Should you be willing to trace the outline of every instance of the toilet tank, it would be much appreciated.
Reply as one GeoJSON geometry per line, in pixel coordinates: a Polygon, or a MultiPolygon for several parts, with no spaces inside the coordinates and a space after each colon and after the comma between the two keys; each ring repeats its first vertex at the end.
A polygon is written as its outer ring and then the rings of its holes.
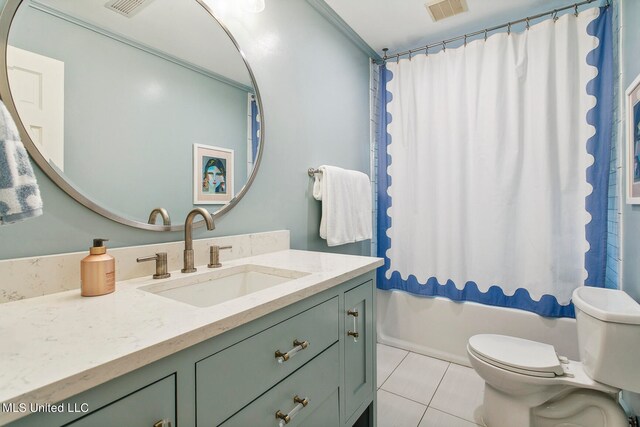
{"type": "Polygon", "coordinates": [[[617,290],[584,286],[579,288],[574,291],[572,300],[576,309],[576,319],[578,334],[578,343],[581,361],[585,371],[595,381],[633,392],[640,393],[640,305],[623,291],[617,290]]]}

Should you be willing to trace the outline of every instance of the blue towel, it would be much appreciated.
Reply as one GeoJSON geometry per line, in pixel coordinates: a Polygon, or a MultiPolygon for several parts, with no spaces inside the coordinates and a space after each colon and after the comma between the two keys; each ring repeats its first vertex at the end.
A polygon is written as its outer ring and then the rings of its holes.
{"type": "Polygon", "coordinates": [[[0,225],[12,223],[41,215],[43,206],[37,182],[27,153],[20,139],[16,125],[2,101],[0,101],[0,225]]]}

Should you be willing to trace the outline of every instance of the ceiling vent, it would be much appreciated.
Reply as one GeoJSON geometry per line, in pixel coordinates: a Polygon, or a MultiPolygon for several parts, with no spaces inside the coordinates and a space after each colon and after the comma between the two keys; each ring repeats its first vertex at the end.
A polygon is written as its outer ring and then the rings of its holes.
{"type": "Polygon", "coordinates": [[[133,16],[139,12],[154,0],[111,0],[105,4],[105,7],[122,15],[129,18],[133,16]]]}
{"type": "Polygon", "coordinates": [[[466,0],[438,0],[426,3],[425,6],[434,21],[436,22],[449,17],[468,11],[466,0]]]}

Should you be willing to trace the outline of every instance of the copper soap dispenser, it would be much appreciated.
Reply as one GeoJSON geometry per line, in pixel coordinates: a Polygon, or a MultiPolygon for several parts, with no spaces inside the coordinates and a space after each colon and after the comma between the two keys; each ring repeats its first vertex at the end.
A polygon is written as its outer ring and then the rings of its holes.
{"type": "Polygon", "coordinates": [[[106,253],[106,249],[104,242],[109,240],[98,238],[93,240],[93,245],[90,249],[90,254],[81,261],[81,295],[87,297],[104,295],[114,292],[115,288],[115,259],[110,255],[106,253]]]}

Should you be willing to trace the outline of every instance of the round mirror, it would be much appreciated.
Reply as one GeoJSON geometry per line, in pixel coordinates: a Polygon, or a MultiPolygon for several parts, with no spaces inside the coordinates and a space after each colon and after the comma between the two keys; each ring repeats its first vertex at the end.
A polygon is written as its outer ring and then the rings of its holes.
{"type": "Polygon", "coordinates": [[[0,95],[16,120],[25,145],[32,157],[54,182],[75,199],[95,212],[126,225],[157,231],[181,231],[186,214],[198,205],[219,216],[232,208],[247,191],[255,176],[262,153],[263,126],[261,102],[254,77],[234,39],[203,3],[196,0],[8,0],[0,20],[6,66],[1,70],[0,95]],[[164,208],[170,216],[172,223],[163,225],[163,215],[151,215],[155,208],[164,208]]]}

